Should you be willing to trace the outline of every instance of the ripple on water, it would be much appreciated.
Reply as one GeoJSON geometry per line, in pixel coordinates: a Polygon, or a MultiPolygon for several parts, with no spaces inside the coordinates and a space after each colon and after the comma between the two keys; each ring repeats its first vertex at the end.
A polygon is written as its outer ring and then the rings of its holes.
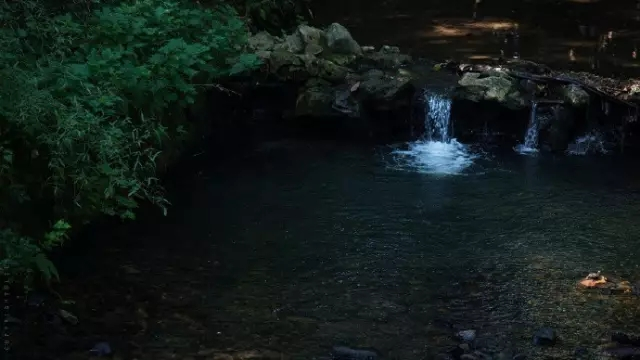
{"type": "Polygon", "coordinates": [[[448,142],[436,141],[417,141],[409,144],[408,150],[397,150],[393,151],[395,164],[395,168],[402,170],[414,171],[429,174],[458,175],[463,173],[474,164],[474,160],[480,157],[476,154],[472,153],[466,145],[459,143],[454,139],[448,142]]]}
{"type": "MultiPolygon", "coordinates": [[[[230,170],[222,175],[230,180],[212,183],[191,207],[176,209],[180,217],[157,225],[163,235],[149,236],[148,244],[132,255],[131,262],[148,269],[132,289],[160,285],[170,299],[179,299],[184,308],[169,308],[157,313],[158,321],[175,312],[189,312],[191,318],[206,319],[208,347],[248,349],[273,348],[297,358],[312,358],[323,355],[331,345],[374,346],[389,358],[423,359],[456,345],[450,336],[457,330],[476,329],[480,340],[496,352],[511,347],[531,353],[533,359],[544,359],[548,352],[556,358],[570,358],[576,346],[595,349],[603,335],[614,328],[631,332],[640,330],[640,297],[586,294],[575,290],[576,281],[589,272],[598,270],[633,281],[640,279],[639,257],[640,239],[640,195],[619,180],[629,174],[609,164],[600,168],[593,162],[572,169],[571,163],[544,162],[544,157],[509,157],[504,170],[481,176],[444,177],[418,176],[405,171],[389,171],[369,152],[330,156],[321,151],[309,154],[293,148],[284,166],[255,168],[254,163],[235,173],[230,170]],[[531,335],[542,325],[556,328],[562,341],[553,348],[533,348],[531,335]],[[604,175],[615,174],[615,179],[602,180],[604,175]],[[167,273],[168,264],[180,264],[167,273]]],[[[418,142],[407,150],[394,153],[408,170],[448,174],[464,173],[476,165],[470,153],[421,159],[458,145],[418,142]]],[[[105,258],[103,277],[116,276],[113,259],[105,258]]],[[[184,343],[198,339],[185,328],[184,343]]],[[[177,329],[167,328],[156,333],[175,335],[177,329]]],[[[130,285],[117,278],[106,283],[130,285]]],[[[144,290],[139,301],[148,301],[144,290]]],[[[151,299],[164,299],[160,292],[151,299]]]]}

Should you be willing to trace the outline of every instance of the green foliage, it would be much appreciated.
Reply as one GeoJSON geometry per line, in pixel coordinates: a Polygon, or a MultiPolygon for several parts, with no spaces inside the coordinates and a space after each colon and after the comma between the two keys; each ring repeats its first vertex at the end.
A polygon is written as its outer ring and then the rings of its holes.
{"type": "Polygon", "coordinates": [[[250,70],[259,65],[258,58],[245,52],[247,27],[230,6],[220,6],[211,11],[187,6],[184,2],[165,0],[138,0],[92,10],[83,16],[70,12],[54,15],[60,9],[36,2],[1,2],[0,35],[0,76],[3,80],[0,86],[0,241],[2,269],[26,275],[35,266],[47,280],[58,278],[57,271],[45,254],[61,245],[72,223],[89,221],[101,213],[131,220],[140,201],[148,201],[157,205],[166,213],[168,203],[155,173],[156,161],[167,141],[174,141],[181,128],[169,121],[170,112],[193,103],[200,83],[250,70]],[[52,219],[60,219],[48,233],[41,231],[52,219]]]}

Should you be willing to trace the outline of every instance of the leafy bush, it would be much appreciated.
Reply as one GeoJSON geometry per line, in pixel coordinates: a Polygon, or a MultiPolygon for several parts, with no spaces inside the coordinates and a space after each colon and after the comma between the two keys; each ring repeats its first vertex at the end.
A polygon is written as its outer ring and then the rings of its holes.
{"type": "Polygon", "coordinates": [[[257,57],[244,51],[248,30],[232,8],[222,5],[210,11],[188,6],[182,2],[169,0],[138,0],[94,10],[85,18],[69,13],[51,16],[50,7],[34,2],[2,2],[0,8],[3,12],[0,45],[4,51],[0,54],[0,223],[1,269],[25,277],[35,265],[48,278],[55,277],[55,267],[46,260],[46,253],[60,244],[72,224],[85,223],[102,213],[132,220],[139,201],[150,201],[166,211],[168,204],[161,186],[155,176],[156,160],[166,141],[175,141],[182,131],[180,124],[170,121],[171,112],[193,103],[200,86],[220,77],[243,72],[259,65],[257,57]]]}

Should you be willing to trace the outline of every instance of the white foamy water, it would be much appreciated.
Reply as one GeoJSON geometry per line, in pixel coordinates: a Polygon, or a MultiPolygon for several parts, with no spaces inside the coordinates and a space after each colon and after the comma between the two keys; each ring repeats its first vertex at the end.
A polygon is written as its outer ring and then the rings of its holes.
{"type": "Polygon", "coordinates": [[[518,153],[525,155],[530,155],[538,153],[538,142],[539,128],[537,114],[537,105],[538,105],[535,101],[532,105],[530,116],[530,120],[526,131],[523,144],[519,144],[513,148],[518,153]]]}
{"type": "Polygon", "coordinates": [[[441,174],[452,175],[459,174],[472,165],[477,155],[470,153],[467,147],[453,139],[448,142],[434,141],[417,141],[410,144],[408,150],[396,150],[394,152],[401,167],[409,168],[415,171],[423,173],[441,174]]]}
{"type": "Polygon", "coordinates": [[[604,142],[601,135],[599,133],[593,132],[594,133],[589,133],[577,138],[573,143],[568,146],[566,153],[570,155],[577,155],[600,154],[604,154],[608,153],[604,145],[604,142]]]}
{"type": "Polygon", "coordinates": [[[426,113],[425,127],[426,133],[424,139],[410,143],[407,150],[397,150],[393,152],[397,164],[399,168],[426,173],[452,175],[459,174],[472,165],[477,155],[472,154],[466,146],[453,139],[450,119],[451,107],[451,99],[442,95],[425,92],[424,94],[427,105],[425,109],[426,113]]]}

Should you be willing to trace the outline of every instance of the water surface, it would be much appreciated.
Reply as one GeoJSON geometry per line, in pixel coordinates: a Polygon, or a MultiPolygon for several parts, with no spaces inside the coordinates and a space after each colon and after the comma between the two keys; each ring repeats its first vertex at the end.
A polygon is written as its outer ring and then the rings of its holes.
{"type": "Polygon", "coordinates": [[[543,355],[568,356],[580,345],[594,351],[612,329],[636,330],[640,323],[638,298],[586,294],[576,290],[575,283],[589,272],[598,270],[631,280],[640,280],[640,193],[640,176],[625,159],[504,155],[482,155],[464,175],[429,174],[393,167],[393,148],[356,148],[327,143],[278,142],[267,144],[248,157],[233,163],[219,163],[213,155],[201,163],[201,173],[183,185],[185,191],[168,218],[107,235],[126,239],[127,245],[116,245],[100,258],[90,257],[81,274],[70,279],[86,294],[94,288],[101,298],[89,297],[82,301],[102,325],[104,312],[127,308],[145,313],[145,327],[119,335],[136,343],[138,358],[161,359],[195,354],[203,349],[272,350],[303,360],[326,356],[332,345],[375,347],[387,358],[427,359],[455,344],[450,335],[461,329],[476,329],[483,345],[493,353],[512,347],[538,357],[543,355]],[[550,349],[534,348],[530,338],[539,326],[553,326],[559,333],[563,343],[550,349]],[[123,264],[136,268],[139,273],[123,271],[123,264]]]}

